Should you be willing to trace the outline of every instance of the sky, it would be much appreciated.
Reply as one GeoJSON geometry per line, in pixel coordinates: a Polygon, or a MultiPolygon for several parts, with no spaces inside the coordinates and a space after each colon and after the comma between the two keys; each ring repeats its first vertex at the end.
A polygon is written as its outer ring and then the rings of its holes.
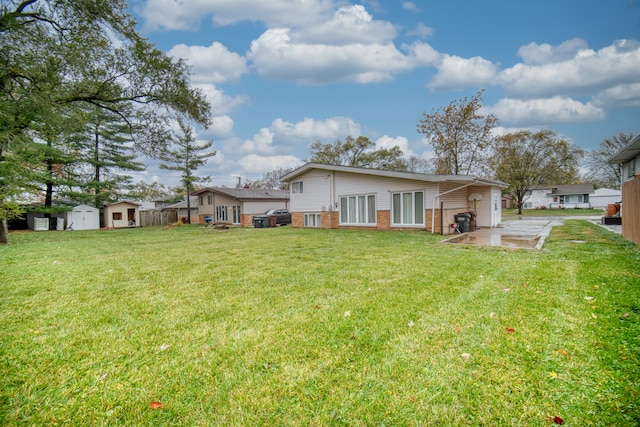
{"type": "MultiPolygon", "coordinates": [[[[550,129],[586,150],[596,149],[601,141],[623,132],[640,134],[640,0],[542,0],[528,1],[426,0],[422,1],[374,0],[351,1],[343,0],[134,0],[129,3],[140,33],[171,57],[184,59],[192,68],[191,83],[205,93],[214,113],[209,129],[197,129],[197,141],[213,140],[218,153],[195,173],[212,176],[209,186],[234,186],[239,176],[243,182],[259,179],[271,170],[301,166],[310,156],[309,145],[318,140],[324,143],[365,135],[380,148],[398,145],[404,153],[430,159],[433,151],[416,129],[424,113],[430,113],[484,89],[482,114],[494,114],[499,120],[498,134],[523,129],[550,129]]],[[[150,159],[146,173],[133,175],[134,181],[159,182],[172,187],[180,182],[179,172],[162,170],[150,159]]]]}

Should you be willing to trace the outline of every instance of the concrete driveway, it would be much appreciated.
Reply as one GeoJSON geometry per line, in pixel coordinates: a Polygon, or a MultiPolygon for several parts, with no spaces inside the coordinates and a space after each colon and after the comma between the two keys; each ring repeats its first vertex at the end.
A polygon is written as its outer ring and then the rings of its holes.
{"type": "Polygon", "coordinates": [[[451,243],[469,244],[483,246],[498,246],[510,248],[531,249],[540,249],[543,245],[546,238],[554,226],[562,225],[566,219],[574,219],[587,220],[600,224],[600,216],[568,216],[566,217],[521,217],[507,220],[502,222],[500,226],[493,228],[482,228],[478,230],[449,238],[444,242],[451,243]]]}

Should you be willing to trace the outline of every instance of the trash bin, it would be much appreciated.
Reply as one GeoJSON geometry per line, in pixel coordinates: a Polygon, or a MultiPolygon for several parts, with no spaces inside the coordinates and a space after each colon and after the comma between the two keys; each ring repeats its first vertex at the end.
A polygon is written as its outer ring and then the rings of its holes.
{"type": "Polygon", "coordinates": [[[253,218],[253,224],[255,228],[268,228],[269,226],[269,218],[267,217],[256,217],[258,218],[253,218]]]}
{"type": "Polygon", "coordinates": [[[276,215],[273,215],[269,216],[269,226],[272,227],[276,227],[277,223],[277,217],[276,215]]]}
{"type": "Polygon", "coordinates": [[[471,215],[467,213],[464,213],[455,215],[454,214],[455,222],[459,225],[461,233],[465,233],[470,231],[470,221],[471,215]]]}

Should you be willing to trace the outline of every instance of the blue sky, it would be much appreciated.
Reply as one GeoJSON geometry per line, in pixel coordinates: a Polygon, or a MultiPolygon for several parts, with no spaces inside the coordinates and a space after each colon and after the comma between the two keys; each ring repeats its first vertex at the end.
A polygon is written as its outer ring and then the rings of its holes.
{"type": "MultiPolygon", "coordinates": [[[[484,89],[484,112],[496,115],[500,123],[497,134],[519,129],[550,128],[586,150],[597,148],[600,141],[622,132],[640,134],[640,0],[434,1],[250,0],[139,0],[129,3],[143,35],[171,56],[183,59],[193,67],[192,83],[205,92],[213,107],[213,124],[208,130],[198,130],[198,140],[213,139],[218,154],[196,173],[215,178],[209,185],[235,185],[237,175],[253,181],[272,169],[298,166],[310,155],[308,145],[318,140],[328,143],[365,134],[380,147],[398,145],[407,154],[430,158],[432,150],[415,128],[423,114],[484,89]]],[[[150,160],[147,172],[134,178],[176,186],[180,178],[175,172],[160,170],[150,160]]]]}

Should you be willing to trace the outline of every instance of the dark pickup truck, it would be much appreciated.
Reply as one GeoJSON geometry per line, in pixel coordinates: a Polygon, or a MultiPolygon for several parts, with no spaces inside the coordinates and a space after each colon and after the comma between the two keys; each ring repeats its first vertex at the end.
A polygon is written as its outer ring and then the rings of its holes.
{"type": "Polygon", "coordinates": [[[255,215],[252,219],[254,227],[259,228],[265,227],[269,227],[269,218],[275,215],[276,219],[276,225],[286,225],[291,224],[291,213],[286,209],[271,209],[260,215],[255,215]]]}

